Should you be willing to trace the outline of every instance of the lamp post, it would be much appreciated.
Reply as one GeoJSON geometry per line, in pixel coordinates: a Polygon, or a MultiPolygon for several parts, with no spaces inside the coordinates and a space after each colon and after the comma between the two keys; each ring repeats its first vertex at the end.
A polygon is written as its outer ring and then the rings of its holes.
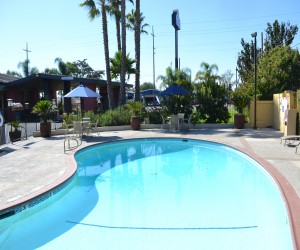
{"type": "Polygon", "coordinates": [[[253,129],[257,129],[256,122],[256,91],[257,81],[256,83],[257,75],[257,66],[256,57],[257,59],[256,50],[257,52],[256,47],[256,42],[257,32],[253,32],[251,35],[254,39],[254,125],[253,129]]]}
{"type": "Polygon", "coordinates": [[[7,99],[7,106],[9,111],[7,115],[8,115],[8,121],[12,121],[12,111],[13,103],[13,99],[7,99]]]}

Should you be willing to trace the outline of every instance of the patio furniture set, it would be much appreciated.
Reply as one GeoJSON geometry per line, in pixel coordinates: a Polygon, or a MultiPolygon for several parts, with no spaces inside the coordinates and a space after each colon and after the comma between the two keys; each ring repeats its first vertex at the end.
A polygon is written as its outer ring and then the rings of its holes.
{"type": "Polygon", "coordinates": [[[99,120],[97,119],[95,123],[91,122],[90,118],[83,118],[82,121],[74,121],[73,124],[68,124],[66,130],[65,134],[64,147],[64,152],[73,150],[80,146],[82,142],[82,138],[85,136],[89,136],[92,133],[97,133],[98,136],[100,136],[100,132],[97,127],[98,127],[99,120]]]}
{"type": "Polygon", "coordinates": [[[192,114],[187,118],[185,118],[185,114],[183,113],[178,113],[177,115],[173,115],[169,117],[166,117],[166,118],[162,116],[162,122],[161,129],[165,129],[166,128],[170,130],[177,131],[182,130],[186,130],[191,128],[191,122],[192,114]]]}

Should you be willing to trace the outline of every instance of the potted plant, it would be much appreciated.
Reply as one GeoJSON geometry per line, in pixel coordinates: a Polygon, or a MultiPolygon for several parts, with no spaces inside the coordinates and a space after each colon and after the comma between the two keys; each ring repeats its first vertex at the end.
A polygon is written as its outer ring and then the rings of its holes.
{"type": "Polygon", "coordinates": [[[52,102],[49,100],[39,100],[41,101],[37,102],[33,108],[32,113],[39,115],[41,117],[40,128],[40,132],[42,137],[50,137],[51,135],[51,127],[50,114],[54,112],[56,110],[53,106],[52,102]]]}
{"type": "Polygon", "coordinates": [[[9,123],[11,126],[11,128],[9,133],[9,137],[11,142],[17,141],[21,139],[21,130],[19,130],[19,126],[20,122],[19,120],[14,120],[16,121],[12,121],[9,123]]]}
{"type": "Polygon", "coordinates": [[[126,106],[132,113],[131,120],[131,126],[133,130],[138,130],[140,129],[141,119],[140,114],[141,116],[141,111],[143,107],[143,102],[131,101],[127,103],[126,106]]]}
{"type": "Polygon", "coordinates": [[[244,128],[245,120],[245,116],[243,112],[244,109],[249,105],[250,101],[250,97],[245,86],[239,86],[232,92],[231,97],[232,102],[235,107],[237,111],[237,112],[234,116],[234,123],[236,128],[238,129],[242,129],[244,128]]]}

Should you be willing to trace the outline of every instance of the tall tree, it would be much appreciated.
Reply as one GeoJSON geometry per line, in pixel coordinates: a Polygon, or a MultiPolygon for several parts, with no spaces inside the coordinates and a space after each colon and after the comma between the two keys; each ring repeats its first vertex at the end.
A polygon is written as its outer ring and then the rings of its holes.
{"type": "Polygon", "coordinates": [[[288,22],[286,23],[282,22],[281,25],[276,19],[273,24],[267,23],[267,29],[265,30],[266,34],[266,38],[264,42],[265,50],[266,52],[278,46],[285,45],[289,45],[293,43],[294,38],[298,31],[298,29],[297,25],[292,25],[288,22]]]}
{"type": "Polygon", "coordinates": [[[67,64],[60,58],[56,58],[54,62],[57,63],[58,67],[58,71],[59,71],[61,75],[69,75],[69,73],[67,69],[67,64]]]}
{"type": "Polygon", "coordinates": [[[27,59],[23,62],[19,62],[18,64],[18,68],[21,68],[23,72],[25,77],[29,76],[29,66],[30,60],[27,60],[27,59]]]}
{"type": "Polygon", "coordinates": [[[200,84],[204,84],[207,89],[209,88],[209,85],[214,84],[219,77],[217,74],[218,70],[218,66],[215,64],[213,64],[209,65],[208,63],[204,62],[202,62],[200,66],[200,69],[196,74],[195,80],[197,81],[198,80],[200,84]]]}
{"type": "Polygon", "coordinates": [[[191,71],[189,68],[177,69],[172,69],[172,67],[170,66],[166,68],[166,74],[164,75],[159,75],[157,78],[157,80],[161,80],[162,83],[161,84],[160,88],[166,88],[175,83],[179,83],[180,85],[184,85],[185,88],[189,90],[191,90],[191,71]],[[188,83],[187,85],[184,83],[188,83]]]}
{"type": "Polygon", "coordinates": [[[24,62],[19,62],[18,64],[18,68],[21,68],[25,77],[29,76],[30,75],[38,74],[39,72],[38,68],[36,67],[29,68],[30,60],[26,60],[28,59],[24,60],[24,62]]]}
{"type": "Polygon", "coordinates": [[[265,100],[273,100],[273,93],[280,93],[286,90],[290,90],[294,91],[300,87],[300,57],[298,49],[294,50],[289,46],[280,46],[273,49],[266,54],[260,61],[258,68],[259,81],[257,87],[260,99],[265,100]]]}
{"type": "Polygon", "coordinates": [[[241,44],[243,48],[238,54],[237,67],[238,72],[242,83],[245,83],[251,77],[253,73],[254,53],[254,49],[253,42],[249,43],[244,41],[243,37],[241,40],[241,44]]]}
{"type": "Polygon", "coordinates": [[[218,69],[217,65],[213,64],[209,65],[208,63],[202,62],[200,66],[200,70],[196,74],[195,80],[199,82],[195,86],[197,100],[199,105],[197,107],[200,119],[205,120],[206,123],[219,123],[223,122],[227,123],[230,117],[226,106],[228,94],[228,90],[224,84],[218,84],[219,76],[217,75],[218,69]]]}
{"type": "MultiPolygon", "coordinates": [[[[105,61],[106,67],[107,87],[108,99],[109,103],[109,107],[110,109],[114,109],[115,105],[114,100],[112,86],[110,68],[109,55],[108,34],[107,22],[106,7],[106,1],[104,0],[99,0],[99,4],[101,9],[102,24],[103,38],[104,47],[105,61]]],[[[89,12],[89,17],[92,21],[93,20],[100,15],[100,10],[98,9],[94,0],[87,0],[80,4],[81,7],[87,7],[89,12]]]]}
{"type": "Polygon", "coordinates": [[[121,0],[121,18],[122,44],[122,49],[121,47],[122,53],[122,62],[120,80],[120,85],[119,104],[121,105],[126,103],[125,86],[126,82],[125,78],[126,74],[126,0],[121,0]]]}
{"type": "Polygon", "coordinates": [[[110,4],[107,6],[107,10],[109,14],[115,18],[116,31],[117,41],[117,50],[120,51],[121,51],[121,14],[120,7],[121,1],[119,0],[109,0],[110,4]]]}
{"type": "Polygon", "coordinates": [[[136,100],[140,100],[140,37],[142,33],[148,34],[148,32],[144,29],[149,25],[146,23],[143,24],[144,18],[145,18],[140,11],[140,0],[136,0],[136,11],[132,10],[131,13],[127,14],[127,18],[128,22],[127,27],[130,29],[134,31],[135,49],[136,70],[135,81],[135,98],[136,100]]]}

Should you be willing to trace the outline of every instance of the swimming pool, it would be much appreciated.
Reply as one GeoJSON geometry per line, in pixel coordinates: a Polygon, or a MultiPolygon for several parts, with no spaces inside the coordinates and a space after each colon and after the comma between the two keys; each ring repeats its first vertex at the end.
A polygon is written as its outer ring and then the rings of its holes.
{"type": "Polygon", "coordinates": [[[30,249],[34,248],[49,249],[293,249],[289,222],[284,202],[275,183],[266,171],[256,162],[241,152],[224,145],[210,142],[184,139],[141,139],[114,142],[102,144],[80,150],[75,156],[78,166],[77,176],[67,188],[36,206],[1,221],[0,245],[5,249],[30,249]]]}

